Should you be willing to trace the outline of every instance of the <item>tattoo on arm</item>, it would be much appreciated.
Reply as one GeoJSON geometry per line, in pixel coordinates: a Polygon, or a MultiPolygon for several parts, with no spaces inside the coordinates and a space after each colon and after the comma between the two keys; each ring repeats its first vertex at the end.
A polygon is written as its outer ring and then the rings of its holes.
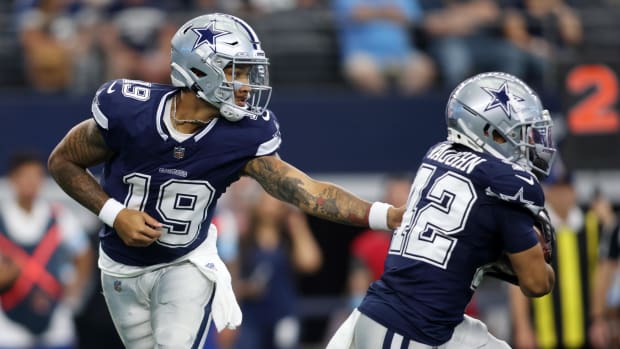
{"type": "Polygon", "coordinates": [[[245,173],[259,182],[268,193],[277,198],[297,206],[307,213],[339,223],[363,226],[367,226],[370,203],[332,184],[315,181],[299,170],[274,156],[265,156],[251,160],[244,169],[245,173]]]}
{"type": "Polygon", "coordinates": [[[97,214],[109,196],[105,193],[100,185],[87,168],[102,162],[114,154],[107,147],[94,121],[87,120],[74,127],[54,149],[48,161],[49,172],[62,189],[70,196],[91,211],[97,214]]]}

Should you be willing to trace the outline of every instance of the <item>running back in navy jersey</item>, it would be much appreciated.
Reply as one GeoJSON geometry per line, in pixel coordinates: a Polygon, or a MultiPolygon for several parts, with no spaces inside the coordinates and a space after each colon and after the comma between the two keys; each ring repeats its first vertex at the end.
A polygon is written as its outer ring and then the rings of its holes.
{"type": "Polygon", "coordinates": [[[513,164],[483,153],[475,152],[464,146],[443,142],[430,148],[417,172],[409,197],[402,225],[394,233],[382,278],[371,286],[359,310],[376,321],[414,340],[431,345],[440,345],[451,338],[454,329],[463,319],[464,310],[474,291],[474,275],[481,266],[496,261],[503,251],[514,253],[528,249],[539,243],[533,227],[535,218],[523,207],[526,203],[543,206],[544,196],[538,180],[532,174],[513,164]]]}
{"type": "Polygon", "coordinates": [[[205,240],[217,200],[230,184],[238,179],[241,170],[249,160],[258,156],[274,154],[281,143],[278,123],[273,113],[268,111],[260,117],[248,117],[234,123],[222,118],[215,118],[206,126],[191,137],[181,142],[176,141],[170,134],[163,120],[167,100],[180,91],[177,87],[132,80],[114,80],[104,84],[97,93],[92,105],[93,114],[107,145],[118,154],[105,163],[101,181],[104,190],[113,198],[131,208],[145,211],[164,225],[162,237],[148,247],[131,247],[126,245],[111,227],[105,225],[100,233],[101,245],[106,254],[116,261],[127,265],[144,266],[169,262],[188,253],[205,240]]]}

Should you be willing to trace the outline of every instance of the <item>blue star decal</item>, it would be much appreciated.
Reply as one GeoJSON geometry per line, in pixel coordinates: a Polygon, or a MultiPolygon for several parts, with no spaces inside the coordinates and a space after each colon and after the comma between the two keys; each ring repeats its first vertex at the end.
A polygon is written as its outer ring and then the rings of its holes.
{"type": "Polygon", "coordinates": [[[513,94],[509,92],[507,81],[506,81],[497,89],[486,87],[481,88],[493,98],[490,103],[486,106],[484,111],[488,111],[494,109],[498,107],[502,109],[509,119],[511,119],[514,108],[511,104],[511,102],[522,102],[525,100],[518,96],[513,94]]]}
{"type": "Polygon", "coordinates": [[[214,50],[216,38],[225,35],[232,33],[224,30],[219,30],[215,28],[215,21],[211,21],[206,27],[196,28],[192,28],[192,31],[197,34],[197,38],[192,49],[193,50],[206,43],[214,50]]]}

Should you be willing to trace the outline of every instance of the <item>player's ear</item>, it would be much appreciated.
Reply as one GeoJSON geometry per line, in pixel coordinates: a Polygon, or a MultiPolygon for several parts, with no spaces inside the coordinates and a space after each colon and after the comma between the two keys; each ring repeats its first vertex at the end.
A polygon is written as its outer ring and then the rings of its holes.
{"type": "Polygon", "coordinates": [[[495,130],[494,129],[492,133],[493,135],[493,139],[496,143],[501,144],[506,143],[506,139],[495,130]]]}

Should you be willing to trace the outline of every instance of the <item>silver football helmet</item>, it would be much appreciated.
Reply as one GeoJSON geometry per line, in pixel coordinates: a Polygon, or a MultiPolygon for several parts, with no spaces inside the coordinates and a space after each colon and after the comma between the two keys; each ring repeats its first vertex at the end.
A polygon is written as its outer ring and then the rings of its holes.
{"type": "Polygon", "coordinates": [[[548,176],[556,150],[553,144],[551,132],[552,121],[548,111],[544,109],[537,94],[522,81],[511,75],[499,72],[491,72],[477,75],[464,81],[451,93],[446,109],[446,115],[449,141],[465,145],[474,150],[488,153],[498,158],[512,162],[539,176],[548,176]]]}
{"type": "Polygon", "coordinates": [[[241,19],[231,15],[216,13],[194,18],[181,26],[172,39],[171,60],[171,77],[173,85],[192,89],[199,97],[219,109],[221,115],[231,121],[237,121],[246,116],[257,117],[264,112],[269,102],[271,94],[268,71],[268,60],[253,29],[241,19]],[[242,88],[249,89],[249,95],[242,106],[235,103],[235,92],[242,88]],[[250,67],[249,79],[239,80],[235,73],[240,65],[250,67]],[[224,72],[225,67],[232,67],[233,76],[229,82],[224,72]]]}

